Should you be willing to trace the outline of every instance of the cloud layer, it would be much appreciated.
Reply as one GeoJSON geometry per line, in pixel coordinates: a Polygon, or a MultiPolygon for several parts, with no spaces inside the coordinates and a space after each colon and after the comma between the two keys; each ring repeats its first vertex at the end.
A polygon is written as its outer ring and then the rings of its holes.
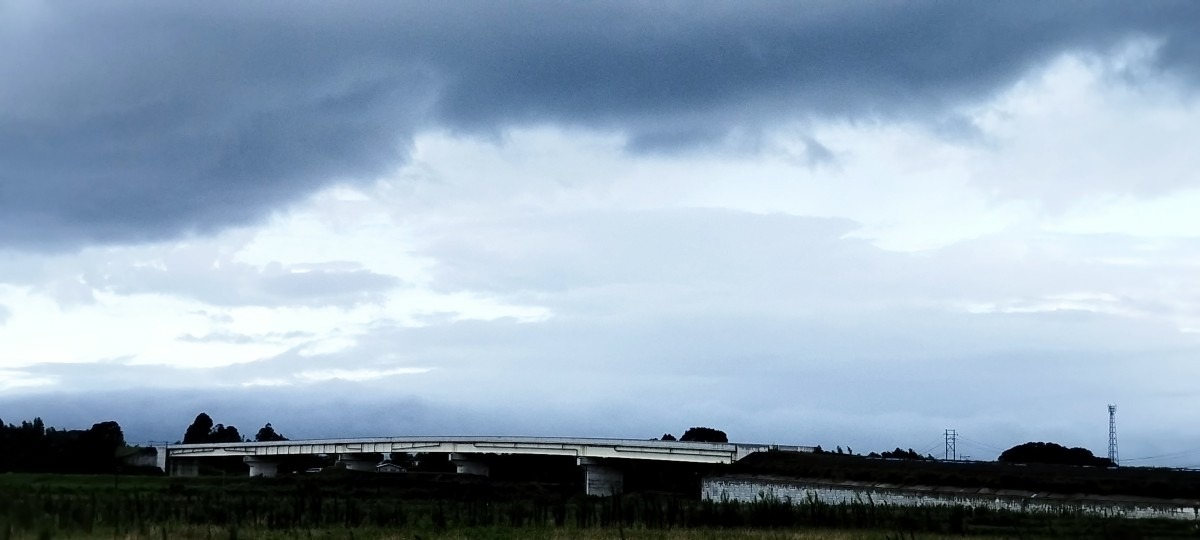
{"type": "Polygon", "coordinates": [[[1106,442],[1106,403],[1121,404],[1124,448],[1134,457],[1200,446],[1186,429],[1200,398],[1192,387],[1200,345],[1199,154],[1197,3],[883,3],[867,6],[837,2],[621,3],[288,4],[111,2],[102,6],[0,1],[0,403],[6,417],[42,415],[53,425],[81,426],[115,417],[133,438],[173,439],[201,409],[248,431],[269,420],[290,436],[475,433],[650,437],[696,425],[716,425],[737,440],[923,450],[948,427],[984,444],[978,458],[1028,439],[1096,447],[1106,442]]]}
{"type": "Polygon", "coordinates": [[[932,125],[955,124],[958,108],[990,97],[1035,67],[1064,52],[1107,53],[1130,39],[1150,40],[1158,46],[1153,68],[1195,80],[1199,7],[1190,2],[1112,3],[1078,9],[1070,3],[1010,2],[999,4],[885,3],[861,10],[837,2],[725,4],[563,4],[535,2],[430,4],[362,3],[347,7],[305,2],[286,6],[222,2],[194,6],[125,1],[90,7],[47,2],[5,2],[0,12],[0,163],[0,245],[38,250],[70,249],[92,243],[136,243],[257,222],[274,210],[334,181],[370,181],[401,166],[414,133],[430,128],[493,135],[512,127],[542,124],[581,126],[621,133],[633,150],[665,150],[739,137],[754,141],[763,125],[824,119],[919,119],[932,125]]]}

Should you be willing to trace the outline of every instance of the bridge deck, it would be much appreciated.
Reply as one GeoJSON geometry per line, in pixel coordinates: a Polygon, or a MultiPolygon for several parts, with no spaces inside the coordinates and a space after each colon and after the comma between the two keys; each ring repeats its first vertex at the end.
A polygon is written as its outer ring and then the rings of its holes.
{"type": "Polygon", "coordinates": [[[752,444],[713,443],[625,439],[502,436],[488,437],[392,437],[292,440],[288,441],[168,445],[165,454],[173,458],[227,457],[231,456],[246,457],[325,454],[360,454],[397,452],[523,454],[571,456],[581,458],[612,458],[722,464],[731,463],[751,453],[773,449],[800,451],[811,450],[805,447],[752,444]]]}

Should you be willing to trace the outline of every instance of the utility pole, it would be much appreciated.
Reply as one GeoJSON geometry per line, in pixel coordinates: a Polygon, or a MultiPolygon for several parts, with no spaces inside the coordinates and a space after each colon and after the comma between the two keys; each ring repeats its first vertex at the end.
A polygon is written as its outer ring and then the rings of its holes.
{"type": "Polygon", "coordinates": [[[1108,458],[1114,466],[1119,466],[1119,458],[1115,416],[1116,410],[1116,405],[1108,404],[1109,420],[1109,441],[1108,458]]]}
{"type": "Polygon", "coordinates": [[[945,445],[944,461],[957,460],[956,443],[957,434],[955,429],[946,429],[944,433],[945,445]]]}

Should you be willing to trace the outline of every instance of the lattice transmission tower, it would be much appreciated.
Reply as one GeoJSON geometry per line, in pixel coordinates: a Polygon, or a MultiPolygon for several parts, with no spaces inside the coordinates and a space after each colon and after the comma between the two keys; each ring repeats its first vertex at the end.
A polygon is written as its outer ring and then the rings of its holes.
{"type": "Polygon", "coordinates": [[[1116,410],[1116,405],[1108,404],[1109,420],[1109,435],[1108,458],[1114,466],[1119,466],[1119,458],[1115,416],[1116,410]]]}

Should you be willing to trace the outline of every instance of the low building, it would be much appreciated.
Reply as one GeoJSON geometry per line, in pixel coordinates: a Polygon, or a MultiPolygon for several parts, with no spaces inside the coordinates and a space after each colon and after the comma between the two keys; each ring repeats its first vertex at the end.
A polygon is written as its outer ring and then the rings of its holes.
{"type": "Polygon", "coordinates": [[[377,473],[399,473],[406,472],[406,469],[401,465],[394,463],[385,461],[376,465],[375,469],[377,473]]]}

